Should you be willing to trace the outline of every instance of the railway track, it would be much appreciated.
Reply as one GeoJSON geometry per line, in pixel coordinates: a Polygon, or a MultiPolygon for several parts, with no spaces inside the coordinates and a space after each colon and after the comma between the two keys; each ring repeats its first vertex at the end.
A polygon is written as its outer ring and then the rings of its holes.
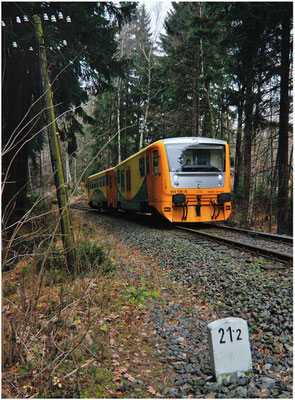
{"type": "MultiPolygon", "coordinates": [[[[269,259],[278,261],[284,264],[284,266],[273,266],[273,269],[282,268],[291,268],[293,260],[292,248],[289,246],[283,250],[273,249],[273,244],[272,246],[271,241],[275,241],[279,240],[282,242],[285,237],[281,236],[278,238],[273,238],[277,235],[272,235],[266,234],[264,235],[259,232],[250,231],[252,236],[263,238],[264,242],[260,243],[259,245],[248,242],[245,238],[237,237],[232,238],[224,237],[223,234],[215,234],[209,233],[199,229],[194,229],[178,225],[177,224],[176,228],[201,236],[212,241],[218,242],[231,247],[244,250],[256,255],[265,257],[269,259]],[[266,238],[268,242],[268,245],[266,245],[266,238]]],[[[234,228],[233,231],[234,231],[240,234],[249,235],[248,231],[241,229],[234,228]]],[[[289,244],[292,243],[292,238],[286,238],[288,239],[284,242],[289,244]]],[[[223,226],[213,226],[221,231],[224,229],[223,226]]],[[[211,228],[212,230],[212,225],[209,225],[211,228]]],[[[231,228],[227,230],[233,230],[231,228]]]]}
{"type": "Polygon", "coordinates": [[[92,209],[88,206],[82,206],[74,204],[69,204],[69,206],[71,209],[75,209],[83,211],[95,211],[92,209]]]}
{"type": "Polygon", "coordinates": [[[207,224],[213,228],[215,228],[240,233],[248,235],[248,236],[261,238],[279,242],[293,244],[293,237],[280,235],[270,234],[272,233],[261,232],[249,230],[233,227],[228,226],[221,224],[207,224]]]}
{"type": "MultiPolygon", "coordinates": [[[[283,263],[283,266],[274,265],[270,268],[277,269],[284,269],[292,267],[293,257],[293,253],[292,248],[293,238],[284,236],[280,236],[266,233],[253,231],[214,224],[202,224],[202,226],[208,228],[212,232],[205,231],[202,229],[194,229],[187,226],[176,225],[175,227],[178,229],[195,234],[211,241],[218,242],[227,246],[246,251],[250,253],[283,263]],[[275,245],[272,243],[278,243],[283,244],[283,249],[274,249],[275,245]],[[224,236],[226,232],[234,232],[230,235],[238,235],[230,238],[224,236]],[[249,244],[247,237],[254,238],[254,242],[259,239],[259,244],[253,243],[253,239],[249,244]]],[[[90,212],[94,211],[87,206],[83,206],[75,204],[70,204],[70,208],[90,212]]],[[[269,265],[263,268],[270,269],[269,265]]]]}

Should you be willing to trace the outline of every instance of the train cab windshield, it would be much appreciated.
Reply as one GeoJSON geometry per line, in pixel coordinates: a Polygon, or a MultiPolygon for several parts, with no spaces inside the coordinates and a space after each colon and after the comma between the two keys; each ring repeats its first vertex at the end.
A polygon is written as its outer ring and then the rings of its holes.
{"type": "Polygon", "coordinates": [[[202,145],[186,146],[182,144],[166,144],[166,150],[170,172],[223,172],[225,171],[225,149],[223,145],[202,145]]]}

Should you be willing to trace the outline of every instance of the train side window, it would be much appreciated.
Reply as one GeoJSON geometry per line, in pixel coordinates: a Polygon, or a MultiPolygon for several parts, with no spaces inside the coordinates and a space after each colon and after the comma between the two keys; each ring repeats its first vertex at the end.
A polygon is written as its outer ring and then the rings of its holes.
{"type": "Polygon", "coordinates": [[[146,156],[146,175],[149,175],[150,173],[150,158],[148,153],[146,156]]]}
{"type": "Polygon", "coordinates": [[[141,157],[139,160],[139,177],[144,177],[145,175],[145,162],[144,157],[141,157]]]}
{"type": "Polygon", "coordinates": [[[153,172],[154,174],[158,174],[159,172],[159,155],[157,150],[153,151],[153,172]]]}
{"type": "Polygon", "coordinates": [[[130,169],[126,171],[126,181],[127,191],[131,191],[131,171],[130,169]]]}
{"type": "Polygon", "coordinates": [[[112,187],[112,175],[111,177],[110,175],[109,180],[110,190],[112,187]]]}
{"type": "Polygon", "coordinates": [[[125,173],[123,169],[121,172],[121,190],[124,191],[125,191],[125,173]]]}
{"type": "Polygon", "coordinates": [[[110,185],[109,184],[109,177],[107,174],[106,179],[106,186],[110,185]]]}

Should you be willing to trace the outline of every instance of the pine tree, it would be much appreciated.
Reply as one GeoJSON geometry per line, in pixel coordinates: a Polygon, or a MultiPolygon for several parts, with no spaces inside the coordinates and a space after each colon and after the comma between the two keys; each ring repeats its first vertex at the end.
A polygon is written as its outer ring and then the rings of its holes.
{"type": "MultiPolygon", "coordinates": [[[[240,90],[234,96],[239,111],[240,121],[244,118],[243,131],[243,165],[240,170],[241,164],[237,165],[238,173],[243,170],[243,197],[244,209],[247,213],[246,220],[247,226],[251,224],[253,204],[253,185],[252,150],[254,139],[258,139],[258,135],[267,123],[267,101],[262,99],[269,96],[269,86],[276,85],[271,82],[278,73],[277,67],[280,62],[280,58],[278,45],[280,34],[280,16],[282,12],[282,7],[278,8],[276,3],[228,3],[226,14],[228,50],[233,54],[231,64],[236,83],[240,90]]],[[[237,146],[236,160],[240,158],[241,150],[237,146]]],[[[241,143],[239,133],[237,137],[237,145],[241,143]]],[[[235,186],[235,193],[237,193],[237,182],[235,186]]]]}
{"type": "Polygon", "coordinates": [[[167,80],[166,91],[166,110],[171,113],[171,131],[175,132],[174,135],[183,136],[204,136],[211,137],[220,136],[217,123],[220,109],[219,91],[226,82],[223,69],[225,55],[222,49],[223,25],[220,19],[220,13],[216,6],[206,3],[197,2],[193,3],[185,3],[173,4],[174,10],[166,20],[166,34],[162,39],[163,48],[167,56],[163,60],[163,66],[167,80]]]}
{"type": "MultiPolygon", "coordinates": [[[[114,106],[111,110],[110,120],[113,122],[110,128],[110,136],[121,130],[120,136],[118,135],[118,141],[114,145],[110,144],[109,149],[118,147],[120,154],[116,155],[112,154],[110,158],[112,165],[129,156],[140,149],[150,141],[150,132],[153,128],[153,123],[151,119],[151,114],[156,96],[159,90],[156,80],[157,62],[157,58],[155,55],[155,42],[152,37],[150,29],[150,17],[146,11],[143,4],[137,11],[135,17],[129,23],[124,25],[118,37],[118,44],[117,53],[119,57],[124,65],[124,74],[112,81],[114,90],[108,92],[114,106]]],[[[95,117],[98,125],[98,121],[104,120],[105,107],[101,105],[110,97],[101,96],[97,104],[101,104],[96,110],[95,117]]],[[[100,169],[101,165],[97,163],[97,168],[100,169]]]]}
{"type": "Polygon", "coordinates": [[[67,113],[67,124],[58,125],[61,138],[69,141],[70,152],[75,149],[75,133],[82,129],[76,117],[80,116],[87,121],[87,117],[80,105],[87,100],[89,91],[100,92],[106,89],[112,76],[120,71],[120,65],[115,57],[116,46],[115,37],[123,20],[134,8],[134,4],[125,4],[118,8],[112,3],[105,2],[95,3],[39,2],[15,3],[3,2],[2,7],[2,18],[6,26],[3,30],[2,63],[3,79],[3,134],[2,132],[4,185],[3,204],[3,217],[6,226],[14,222],[14,211],[18,211],[18,217],[26,211],[26,198],[28,179],[28,159],[41,149],[42,135],[33,136],[45,124],[42,113],[38,115],[43,107],[41,101],[37,101],[41,93],[40,78],[38,56],[35,52],[37,47],[34,37],[34,26],[31,19],[34,14],[56,15],[57,20],[59,11],[63,14],[63,22],[44,24],[44,30],[51,82],[54,82],[53,89],[56,115],[67,113]],[[65,22],[65,16],[70,16],[72,20],[71,25],[65,22]],[[18,15],[23,20],[22,25],[15,22],[18,15]],[[12,42],[17,43],[18,49],[12,48],[12,42]],[[24,20],[25,14],[28,22],[24,20]]]}
{"type": "Polygon", "coordinates": [[[292,234],[292,220],[290,217],[289,208],[291,208],[289,204],[289,162],[288,158],[289,122],[289,87],[290,65],[291,61],[290,57],[291,45],[290,35],[291,37],[292,13],[292,8],[291,3],[285,3],[282,5],[281,22],[282,26],[281,45],[281,59],[280,82],[280,109],[279,132],[278,157],[278,180],[279,184],[278,191],[278,205],[277,232],[280,234],[285,233],[292,234]]]}

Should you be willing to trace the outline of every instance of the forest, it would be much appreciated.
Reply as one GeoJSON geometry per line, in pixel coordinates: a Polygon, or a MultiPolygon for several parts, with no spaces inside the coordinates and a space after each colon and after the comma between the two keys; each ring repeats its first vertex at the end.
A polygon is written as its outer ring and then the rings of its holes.
{"type": "Polygon", "coordinates": [[[3,2],[2,7],[2,30],[3,34],[2,59],[3,83],[2,154],[2,224],[6,232],[30,210],[30,196],[47,192],[45,175],[48,152],[46,109],[42,97],[42,88],[38,50],[32,16],[37,14],[57,17],[57,22],[43,21],[49,78],[52,82],[53,99],[57,128],[62,145],[66,176],[69,185],[83,184],[88,174],[113,166],[145,146],[161,138],[184,136],[203,136],[223,139],[229,142],[231,150],[233,202],[238,223],[249,227],[257,220],[264,221],[264,229],[291,234],[292,208],[292,95],[292,3],[246,3],[184,2],[172,4],[162,29],[152,29],[151,18],[143,3],[62,3],[57,2],[23,3],[3,2]],[[66,16],[59,20],[58,14],[66,16]],[[65,21],[67,15],[72,23],[65,21]]]}
{"type": "MultiPolygon", "coordinates": [[[[2,251],[4,308],[2,326],[5,397],[113,397],[105,372],[109,348],[114,347],[115,339],[108,332],[111,320],[115,323],[122,308],[122,318],[130,318],[145,331],[136,305],[139,299],[159,297],[160,283],[148,289],[141,280],[132,286],[114,275],[117,267],[111,255],[117,250],[106,233],[98,235],[87,221],[70,213],[69,204],[78,200],[87,203],[87,176],[114,166],[156,140],[175,137],[207,137],[226,140],[230,148],[232,191],[232,214],[229,221],[232,225],[292,236],[293,228],[293,91],[293,2],[173,2],[162,24],[160,3],[154,3],[153,16],[143,2],[103,2],[2,2],[2,251]],[[83,377],[79,370],[91,371],[83,377]],[[100,362],[89,368],[89,362],[100,362]]],[[[135,257],[133,272],[147,265],[144,257],[138,267],[135,253],[126,254],[123,248],[121,258],[135,257]]],[[[124,374],[125,380],[133,382],[125,367],[120,366],[120,376],[124,374]]],[[[157,393],[150,386],[148,395],[157,393]]],[[[118,322],[117,333],[123,327],[118,322]]]]}

